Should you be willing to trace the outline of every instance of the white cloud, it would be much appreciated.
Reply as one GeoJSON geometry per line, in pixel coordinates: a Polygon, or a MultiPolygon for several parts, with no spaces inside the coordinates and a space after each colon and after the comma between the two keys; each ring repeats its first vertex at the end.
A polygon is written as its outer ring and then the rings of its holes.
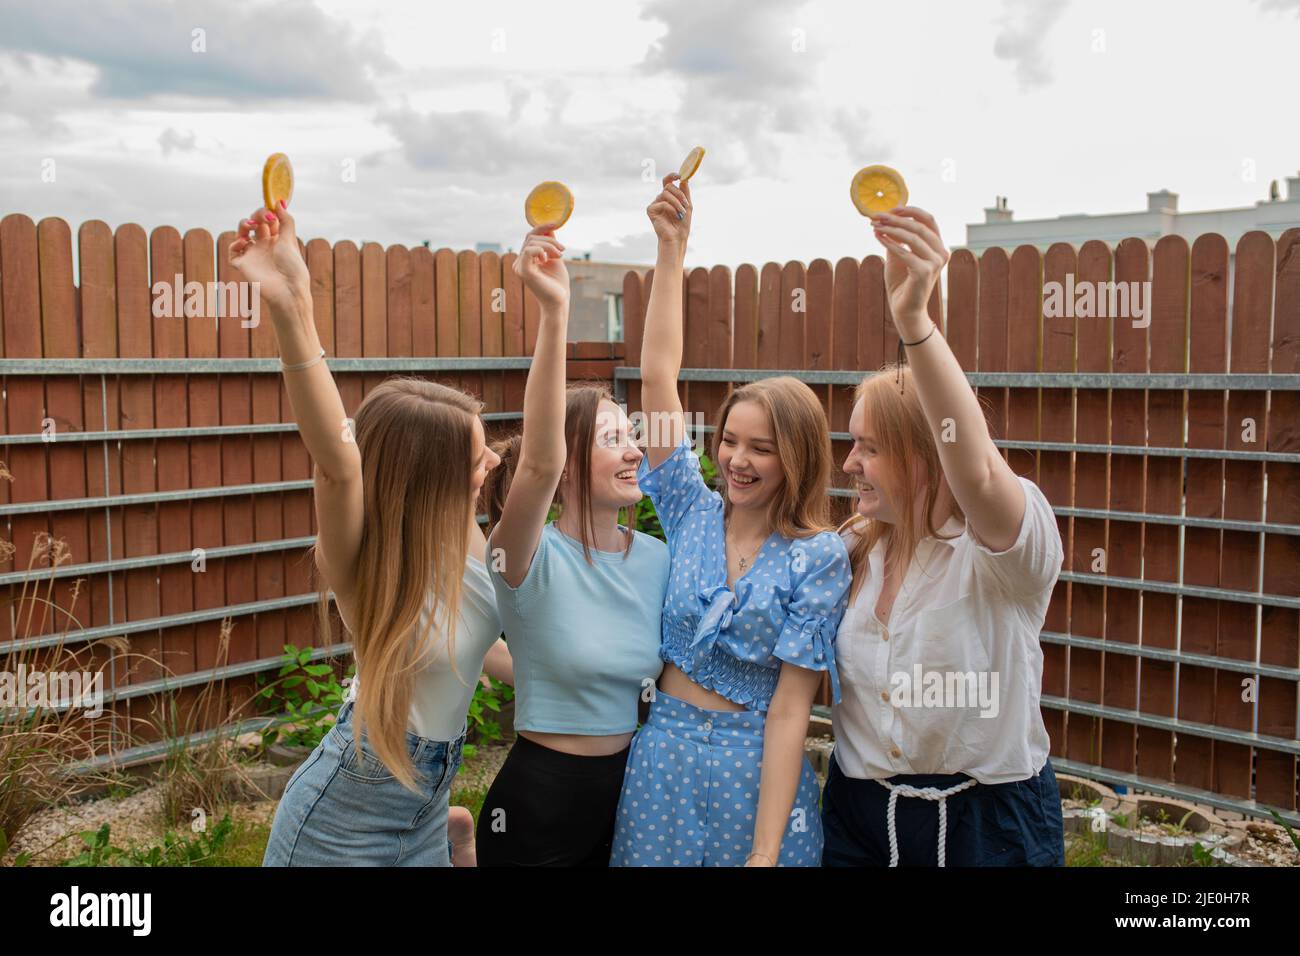
{"type": "Polygon", "coordinates": [[[365,100],[374,97],[372,74],[395,68],[375,35],[357,36],[346,23],[329,18],[308,0],[280,0],[274,3],[232,4],[206,0],[106,0],[89,4],[75,0],[43,0],[38,5],[1,0],[0,49],[87,64],[96,72],[89,92],[98,97],[132,100],[177,96],[245,102],[268,99],[365,100]]]}
{"type": "Polygon", "coordinates": [[[834,41],[822,28],[817,9],[808,10],[808,2],[793,5],[769,0],[729,0],[704,3],[697,0],[653,0],[642,10],[642,17],[663,22],[668,30],[654,43],[642,69],[650,75],[666,73],[682,85],[676,121],[692,142],[710,142],[730,147],[712,158],[710,172],[718,181],[731,182],[744,176],[781,174],[786,145],[791,139],[839,139],[839,145],[852,153],[880,152],[868,110],[859,105],[833,107],[822,93],[822,67],[834,41]]]}
{"type": "Polygon", "coordinates": [[[193,131],[183,134],[171,127],[167,127],[158,137],[158,141],[164,156],[168,156],[172,151],[181,151],[187,152],[195,150],[196,137],[193,131]]]}
{"type": "Polygon", "coordinates": [[[1004,13],[1001,19],[1001,29],[994,42],[993,49],[995,57],[1013,62],[1016,76],[1022,90],[1034,90],[1045,86],[1051,81],[1052,75],[1045,49],[1047,34],[1065,10],[1067,0],[1004,0],[1004,13]]]}

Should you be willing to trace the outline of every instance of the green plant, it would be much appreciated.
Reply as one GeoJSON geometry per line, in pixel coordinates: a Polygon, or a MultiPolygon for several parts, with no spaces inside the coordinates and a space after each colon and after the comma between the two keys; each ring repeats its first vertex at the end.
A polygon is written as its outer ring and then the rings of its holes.
{"type": "Polygon", "coordinates": [[[124,849],[111,844],[109,824],[105,823],[96,831],[84,831],[79,835],[86,847],[81,853],[60,865],[67,867],[98,867],[105,866],[166,867],[203,865],[217,856],[232,835],[234,827],[231,817],[227,814],[209,831],[205,831],[192,838],[170,831],[165,834],[161,845],[124,849]]]}
{"type": "Polygon", "coordinates": [[[1199,842],[1193,845],[1192,850],[1193,865],[1200,866],[1218,866],[1219,862],[1207,848],[1199,842]]]}
{"type": "MultiPolygon", "coordinates": [[[[16,855],[12,865],[16,867],[22,867],[27,866],[31,858],[31,853],[21,853],[16,855]]],[[[8,852],[9,846],[8,838],[4,830],[0,828],[0,859],[8,852]]]]}
{"type": "MultiPolygon", "coordinates": [[[[278,692],[282,702],[282,708],[275,721],[260,733],[265,746],[273,743],[311,748],[318,744],[332,725],[336,713],[344,699],[344,687],[337,681],[333,665],[322,662],[312,663],[313,650],[286,643],[281,660],[282,664],[275,680],[259,689],[255,698],[264,702],[273,700],[278,692]]],[[[348,676],[355,674],[355,665],[349,665],[348,676]]]]}
{"type": "MultiPolygon", "coordinates": [[[[471,737],[477,741],[483,742],[500,740],[502,735],[499,722],[490,718],[490,713],[499,713],[503,703],[512,700],[514,692],[511,686],[493,678],[488,678],[489,686],[485,687],[481,681],[478,683],[467,714],[468,729],[467,740],[471,737]]],[[[462,750],[464,757],[472,757],[477,751],[477,744],[467,742],[462,750]]]]}
{"type": "Polygon", "coordinates": [[[1087,831],[1078,834],[1070,833],[1065,834],[1065,866],[1070,867],[1112,867],[1122,865],[1120,860],[1109,855],[1106,834],[1087,831]]]}
{"type": "Polygon", "coordinates": [[[1168,813],[1161,807],[1157,812],[1155,821],[1161,829],[1171,836],[1182,836],[1187,834],[1186,822],[1195,811],[1190,809],[1178,822],[1171,822],[1168,813]]]}
{"type": "Polygon", "coordinates": [[[1297,833],[1276,810],[1270,810],[1270,813],[1274,819],[1285,831],[1292,842],[1293,846],[1298,854],[1300,854],[1300,837],[1297,833]]]}

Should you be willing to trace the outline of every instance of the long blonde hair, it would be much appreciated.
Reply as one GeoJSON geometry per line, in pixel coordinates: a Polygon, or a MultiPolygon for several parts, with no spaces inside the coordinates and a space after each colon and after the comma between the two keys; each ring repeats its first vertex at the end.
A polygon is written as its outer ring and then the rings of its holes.
{"type": "Polygon", "coordinates": [[[403,785],[415,790],[416,781],[405,738],[416,674],[423,664],[435,620],[441,620],[450,661],[455,669],[455,634],[468,549],[467,526],[475,502],[470,494],[475,422],[483,403],[461,391],[421,379],[395,376],[371,390],[355,414],[355,435],[363,471],[364,520],[356,568],[354,606],[350,629],[359,678],[353,734],[359,748],[364,726],[372,751],[403,785]]]}
{"type": "MultiPolygon", "coordinates": [[[[896,544],[894,559],[900,568],[907,569],[923,537],[938,535],[933,523],[933,511],[940,489],[942,466],[933,434],[914,385],[910,368],[891,364],[863,380],[855,390],[855,402],[862,401],[864,408],[864,421],[875,439],[881,457],[888,465],[883,471],[885,491],[897,510],[897,526],[854,513],[841,526],[841,533],[849,529],[857,535],[850,552],[853,577],[849,600],[855,600],[869,569],[868,556],[879,540],[896,544]],[[924,498],[924,527],[917,525],[915,503],[922,494],[924,498]]],[[[965,517],[954,500],[953,513],[957,518],[965,517]]]]}
{"type": "MultiPolygon", "coordinates": [[[[802,538],[832,528],[830,505],[826,492],[830,480],[832,457],[828,422],[823,407],[809,386],[788,375],[752,382],[734,390],[719,409],[713,444],[713,456],[716,463],[728,415],[737,403],[750,400],[763,408],[773,429],[777,455],[782,467],[784,483],[768,506],[769,527],[786,538],[802,538]]],[[[731,507],[725,482],[720,491],[725,503],[724,515],[729,516],[731,507]]]]}

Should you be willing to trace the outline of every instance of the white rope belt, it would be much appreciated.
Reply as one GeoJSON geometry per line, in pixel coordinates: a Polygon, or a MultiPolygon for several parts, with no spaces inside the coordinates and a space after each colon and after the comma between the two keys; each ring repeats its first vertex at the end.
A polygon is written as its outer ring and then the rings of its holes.
{"type": "Polygon", "coordinates": [[[937,855],[939,867],[946,867],[946,837],[947,825],[946,798],[976,785],[976,779],[970,779],[943,790],[932,787],[917,788],[904,784],[892,784],[879,778],[875,781],[890,791],[887,813],[887,821],[890,855],[889,867],[897,867],[899,863],[899,853],[895,819],[896,815],[896,804],[899,796],[917,797],[928,801],[938,801],[939,818],[937,855]]]}

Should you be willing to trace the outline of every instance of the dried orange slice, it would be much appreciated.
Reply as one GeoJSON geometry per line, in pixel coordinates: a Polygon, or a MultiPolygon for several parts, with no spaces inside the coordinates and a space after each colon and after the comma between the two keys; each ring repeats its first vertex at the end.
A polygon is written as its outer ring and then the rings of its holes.
{"type": "Polygon", "coordinates": [[[293,195],[294,179],[292,166],[286,154],[277,152],[270,155],[263,166],[262,183],[264,202],[267,209],[279,211],[279,200],[283,200],[287,208],[293,195]]]}
{"type": "Polygon", "coordinates": [[[679,182],[687,182],[695,173],[698,169],[705,153],[704,147],[696,146],[690,151],[680,167],[679,174],[679,182]]]}
{"type": "Polygon", "coordinates": [[[898,206],[906,205],[908,198],[907,187],[901,175],[890,167],[882,165],[869,165],[859,170],[852,179],[850,194],[855,207],[864,216],[886,212],[898,206]]]}
{"type": "Polygon", "coordinates": [[[531,191],[525,201],[525,214],[528,224],[534,228],[543,227],[559,228],[569,219],[574,207],[574,200],[571,191],[562,183],[555,181],[547,181],[539,184],[531,191]]]}

